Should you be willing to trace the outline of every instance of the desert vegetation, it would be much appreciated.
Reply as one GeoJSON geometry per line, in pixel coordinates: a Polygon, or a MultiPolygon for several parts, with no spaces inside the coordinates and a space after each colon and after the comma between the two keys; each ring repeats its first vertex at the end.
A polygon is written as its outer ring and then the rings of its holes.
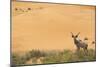
{"type": "Polygon", "coordinates": [[[95,61],[96,59],[95,47],[96,43],[94,39],[96,37],[92,35],[96,34],[95,33],[95,24],[94,24],[95,22],[91,22],[91,18],[93,21],[96,19],[93,19],[95,15],[95,7],[85,6],[81,6],[81,7],[77,5],[76,6],[72,5],[61,5],[54,4],[54,5],[42,3],[35,3],[17,2],[13,2],[12,5],[12,12],[13,20],[12,18],[13,23],[12,38],[13,42],[12,40],[12,54],[11,58],[13,66],[14,65],[21,65],[34,64],[32,65],[39,64],[43,64],[62,63],[74,62],[89,61],[95,61]],[[77,31],[79,31],[79,33],[74,33],[77,31]],[[53,50],[53,49],[57,49],[58,50],[53,50]],[[86,42],[89,41],[90,43],[86,42]],[[49,50],[46,50],[44,49],[48,49],[49,50]],[[80,33],[81,31],[82,35],[80,33]],[[81,11],[83,12],[78,12],[81,11]],[[73,47],[75,46],[76,48],[73,47]],[[74,21],[76,22],[73,22],[74,21]],[[72,33],[69,33],[70,32],[72,33]],[[91,41],[93,42],[90,42],[91,41]],[[37,49],[38,48],[40,49],[37,49]]]}
{"type": "Polygon", "coordinates": [[[12,58],[12,60],[13,64],[18,65],[22,65],[26,64],[24,65],[29,64],[44,64],[57,63],[72,62],[88,61],[94,61],[96,58],[95,54],[95,50],[94,49],[90,49],[89,48],[88,53],[89,54],[85,55],[83,50],[78,51],[80,52],[68,50],[58,51],[54,50],[50,51],[44,51],[36,50],[32,50],[28,52],[27,52],[24,54],[19,54],[15,53],[17,54],[13,53],[12,58]]]}

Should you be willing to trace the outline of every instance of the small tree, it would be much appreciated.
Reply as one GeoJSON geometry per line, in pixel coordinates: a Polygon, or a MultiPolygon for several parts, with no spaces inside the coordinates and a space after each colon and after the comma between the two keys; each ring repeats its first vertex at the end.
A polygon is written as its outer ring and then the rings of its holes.
{"type": "Polygon", "coordinates": [[[31,10],[31,8],[28,8],[28,10],[31,10]]]}
{"type": "Polygon", "coordinates": [[[19,8],[15,8],[16,12],[18,9],[19,8]]]}
{"type": "Polygon", "coordinates": [[[95,41],[92,41],[92,44],[95,44],[95,41]]]}
{"type": "Polygon", "coordinates": [[[85,36],[84,40],[88,40],[87,36],[86,38],[85,36]]]}

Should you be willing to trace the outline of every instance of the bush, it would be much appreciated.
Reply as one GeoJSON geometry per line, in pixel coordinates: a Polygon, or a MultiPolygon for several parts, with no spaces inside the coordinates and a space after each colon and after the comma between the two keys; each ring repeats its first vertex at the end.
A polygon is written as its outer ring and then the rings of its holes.
{"type": "Polygon", "coordinates": [[[19,55],[17,54],[13,54],[12,57],[12,63],[16,65],[21,64],[25,64],[25,59],[19,55]]]}
{"type": "Polygon", "coordinates": [[[38,50],[32,50],[28,52],[30,53],[29,54],[31,58],[36,57],[36,58],[43,57],[47,54],[46,53],[42,51],[38,50]]]}

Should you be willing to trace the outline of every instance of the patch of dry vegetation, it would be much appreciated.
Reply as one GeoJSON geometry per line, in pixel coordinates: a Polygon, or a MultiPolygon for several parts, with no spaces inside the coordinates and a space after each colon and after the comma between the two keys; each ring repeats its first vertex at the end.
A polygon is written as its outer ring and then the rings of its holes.
{"type": "Polygon", "coordinates": [[[57,63],[71,62],[75,62],[88,61],[95,61],[96,60],[95,51],[96,50],[90,49],[89,48],[88,53],[89,54],[85,55],[83,50],[81,50],[78,52],[73,52],[69,50],[57,51],[44,51],[36,50],[32,50],[28,52],[23,55],[15,54],[13,52],[12,59],[13,64],[18,65],[22,65],[26,64],[24,65],[29,64],[42,64],[57,63]]]}

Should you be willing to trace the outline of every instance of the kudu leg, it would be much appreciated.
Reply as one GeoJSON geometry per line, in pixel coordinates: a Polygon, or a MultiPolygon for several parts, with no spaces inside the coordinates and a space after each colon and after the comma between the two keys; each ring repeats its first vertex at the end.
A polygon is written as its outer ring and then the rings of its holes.
{"type": "Polygon", "coordinates": [[[86,46],[85,48],[83,48],[85,55],[88,55],[88,50],[86,46]]]}
{"type": "Polygon", "coordinates": [[[77,55],[81,54],[79,53],[80,51],[80,47],[77,47],[76,52],[77,55]]]}
{"type": "Polygon", "coordinates": [[[77,47],[77,48],[76,52],[79,53],[80,49],[80,47],[77,47]]]}

